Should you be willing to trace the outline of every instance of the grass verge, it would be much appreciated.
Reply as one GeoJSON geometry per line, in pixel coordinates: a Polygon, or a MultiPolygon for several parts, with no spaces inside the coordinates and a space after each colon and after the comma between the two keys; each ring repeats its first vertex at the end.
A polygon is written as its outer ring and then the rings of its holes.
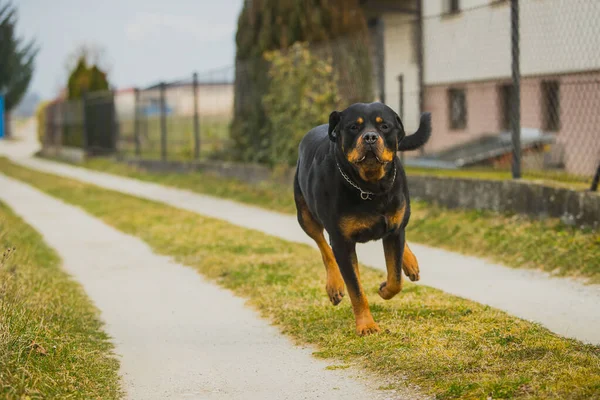
{"type": "Polygon", "coordinates": [[[206,276],[249,300],[258,310],[299,342],[318,345],[317,356],[338,359],[342,364],[354,363],[396,380],[392,386],[418,385],[420,390],[439,399],[464,398],[532,398],[583,399],[600,398],[600,347],[562,338],[535,324],[510,316],[503,312],[426,287],[410,284],[394,301],[384,302],[377,294],[378,283],[383,279],[382,272],[361,266],[361,279],[367,292],[374,316],[384,330],[381,334],[362,338],[354,335],[354,323],[348,299],[336,308],[330,305],[324,290],[325,274],[318,252],[305,245],[289,243],[270,236],[160,204],[117,193],[79,182],[6,164],[1,169],[9,175],[33,185],[45,192],[78,206],[123,231],[141,237],[159,253],[173,256],[180,262],[193,267],[206,276]]]}
{"type": "Polygon", "coordinates": [[[118,360],[112,355],[113,348],[102,328],[97,309],[91,303],[80,286],[61,270],[59,257],[43,241],[39,234],[17,217],[4,205],[0,202],[0,397],[11,399],[51,398],[112,399],[120,398],[121,394],[118,372],[118,360]]]}
{"type": "MultiPolygon", "coordinates": [[[[479,168],[469,168],[453,170],[420,168],[416,167],[406,167],[408,174],[416,175],[457,178],[472,179],[497,180],[508,180],[512,179],[511,171],[507,169],[479,168]]],[[[564,172],[527,170],[523,174],[522,179],[553,187],[560,187],[575,190],[585,190],[591,187],[592,176],[581,176],[569,174],[564,172]]]]}
{"type": "MultiPolygon", "coordinates": [[[[413,202],[413,211],[407,233],[409,240],[470,255],[488,258],[509,266],[543,270],[557,275],[583,278],[592,283],[600,283],[600,232],[589,229],[580,229],[566,226],[557,219],[534,220],[525,216],[500,214],[488,211],[451,210],[422,202],[413,202]]],[[[291,189],[272,184],[250,185],[233,180],[202,174],[153,173],[104,159],[94,159],[84,164],[87,168],[135,178],[235,200],[287,213],[296,213],[291,189]]]]}

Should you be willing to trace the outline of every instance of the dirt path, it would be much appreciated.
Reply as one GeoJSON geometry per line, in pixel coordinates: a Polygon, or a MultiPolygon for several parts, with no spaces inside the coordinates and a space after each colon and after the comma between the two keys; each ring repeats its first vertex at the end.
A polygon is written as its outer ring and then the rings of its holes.
{"type": "Polygon", "coordinates": [[[0,199],[43,235],[47,243],[61,255],[66,270],[80,283],[101,312],[107,331],[113,338],[121,363],[121,371],[128,397],[134,399],[308,399],[327,398],[362,399],[405,398],[409,396],[375,389],[382,383],[350,370],[326,370],[327,362],[313,358],[310,349],[295,347],[273,327],[244,305],[244,300],[206,281],[195,271],[156,254],[141,240],[118,231],[79,209],[44,194],[29,186],[0,174],[0,199]]]}

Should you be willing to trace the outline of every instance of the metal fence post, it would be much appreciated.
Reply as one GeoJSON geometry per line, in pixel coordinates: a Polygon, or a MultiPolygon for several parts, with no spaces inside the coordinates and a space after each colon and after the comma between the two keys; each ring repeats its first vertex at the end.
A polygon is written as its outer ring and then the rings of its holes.
{"type": "Polygon", "coordinates": [[[66,140],[68,143],[68,141],[70,137],[70,132],[68,131],[67,116],[67,104],[68,100],[63,100],[61,103],[61,119],[60,121],[61,125],[60,129],[61,133],[60,140],[60,148],[64,147],[66,140]]]}
{"type": "Polygon", "coordinates": [[[199,112],[199,108],[198,78],[198,74],[194,71],[193,78],[193,90],[194,112],[194,159],[199,161],[200,155],[200,133],[199,112]]]}
{"type": "MultiPolygon", "coordinates": [[[[423,14],[423,4],[424,0],[417,0],[417,23],[416,27],[417,41],[417,57],[418,69],[419,91],[419,114],[424,113],[425,103],[425,96],[424,89],[425,91],[424,68],[424,36],[423,25],[424,21],[423,14]]],[[[421,146],[419,153],[424,156],[425,153],[425,146],[421,146]]]]}
{"type": "MultiPolygon", "coordinates": [[[[399,86],[399,109],[398,109],[401,120],[403,120],[404,116],[404,78],[403,74],[402,74],[398,76],[399,86]]],[[[403,163],[404,161],[404,153],[400,151],[400,159],[403,163]]]]}
{"type": "Polygon", "coordinates": [[[510,14],[511,16],[511,37],[512,71],[512,81],[513,89],[510,113],[511,134],[513,147],[512,160],[512,173],[513,179],[517,179],[521,178],[521,108],[520,71],[520,52],[519,43],[520,39],[519,30],[519,0],[511,0],[510,14]]]}
{"type": "Polygon", "coordinates": [[[163,81],[160,84],[160,117],[161,139],[161,159],[166,162],[167,156],[167,135],[166,112],[166,102],[165,97],[166,85],[163,81]]]}
{"type": "Polygon", "coordinates": [[[590,191],[597,191],[600,179],[600,163],[599,163],[594,177],[590,188],[590,191]]]}
{"type": "Polygon", "coordinates": [[[82,115],[81,113],[82,121],[82,146],[85,154],[88,155],[89,132],[88,127],[87,120],[88,98],[87,91],[83,91],[82,96],[82,115]]]}
{"type": "Polygon", "coordinates": [[[134,88],[134,139],[135,153],[136,157],[140,157],[141,153],[140,138],[140,131],[139,110],[140,106],[139,102],[140,96],[140,92],[138,88],[134,88]]]}
{"type": "Polygon", "coordinates": [[[110,96],[109,100],[112,108],[112,124],[111,124],[113,136],[112,135],[113,140],[112,143],[114,152],[119,160],[121,156],[120,148],[121,150],[120,140],[121,142],[120,131],[120,123],[118,114],[117,110],[116,99],[117,94],[116,90],[110,90],[110,96]]]}

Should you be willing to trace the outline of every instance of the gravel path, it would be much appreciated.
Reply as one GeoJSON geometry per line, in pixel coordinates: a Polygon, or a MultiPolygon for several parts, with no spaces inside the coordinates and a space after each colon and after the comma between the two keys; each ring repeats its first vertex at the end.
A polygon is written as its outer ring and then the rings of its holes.
{"type": "Polygon", "coordinates": [[[101,312],[107,331],[113,338],[121,363],[121,371],[128,397],[134,399],[302,399],[334,398],[355,399],[413,398],[410,394],[376,390],[383,383],[354,370],[326,370],[329,363],[313,358],[310,349],[297,347],[244,304],[244,300],[206,281],[195,271],[156,254],[141,240],[118,231],[75,207],[64,203],[29,186],[0,174],[0,199],[43,235],[46,242],[61,255],[66,270],[80,283],[101,312]]]}

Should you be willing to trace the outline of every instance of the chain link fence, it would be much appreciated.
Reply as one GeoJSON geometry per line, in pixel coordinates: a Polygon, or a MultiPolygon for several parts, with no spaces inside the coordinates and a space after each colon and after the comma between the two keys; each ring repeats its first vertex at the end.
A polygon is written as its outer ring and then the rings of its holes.
{"type": "MultiPolygon", "coordinates": [[[[510,179],[511,166],[520,165],[523,177],[562,180],[589,186],[600,170],[600,2],[596,0],[534,0],[406,1],[393,5],[388,2],[366,1],[364,7],[369,23],[368,52],[360,52],[366,38],[349,37],[308,46],[309,54],[324,61],[319,68],[331,68],[330,77],[337,89],[335,108],[344,108],[354,102],[382,101],[393,108],[402,118],[408,134],[417,129],[421,111],[432,112],[433,132],[429,142],[422,150],[401,155],[409,168],[474,169],[497,173],[500,178],[510,179]],[[518,26],[510,21],[518,13],[518,26]]],[[[230,67],[143,89],[120,90],[114,93],[116,148],[123,157],[185,161],[203,159],[263,161],[243,154],[267,151],[281,124],[265,113],[263,105],[269,99],[252,97],[252,93],[260,84],[269,87],[274,81],[273,69],[276,65],[261,58],[261,64],[247,60],[230,67]],[[256,117],[259,125],[241,141],[237,127],[256,117]],[[260,65],[262,76],[255,68],[260,65]]],[[[289,139],[295,147],[299,138],[314,124],[326,123],[330,108],[306,116],[306,105],[294,107],[292,102],[286,117],[295,128],[289,139]]],[[[74,127],[64,128],[63,142],[73,143],[70,134],[81,121],[49,109],[49,129],[56,131],[61,118],[74,127]]],[[[318,87],[330,87],[314,80],[312,85],[304,83],[297,95],[299,104],[306,101],[319,105],[318,87]]],[[[290,81],[289,87],[275,88],[275,94],[284,99],[298,83],[290,81]]],[[[322,71],[300,77],[290,71],[289,79],[316,80],[322,71]]],[[[73,104],[60,107],[78,109],[73,104]]]]}

